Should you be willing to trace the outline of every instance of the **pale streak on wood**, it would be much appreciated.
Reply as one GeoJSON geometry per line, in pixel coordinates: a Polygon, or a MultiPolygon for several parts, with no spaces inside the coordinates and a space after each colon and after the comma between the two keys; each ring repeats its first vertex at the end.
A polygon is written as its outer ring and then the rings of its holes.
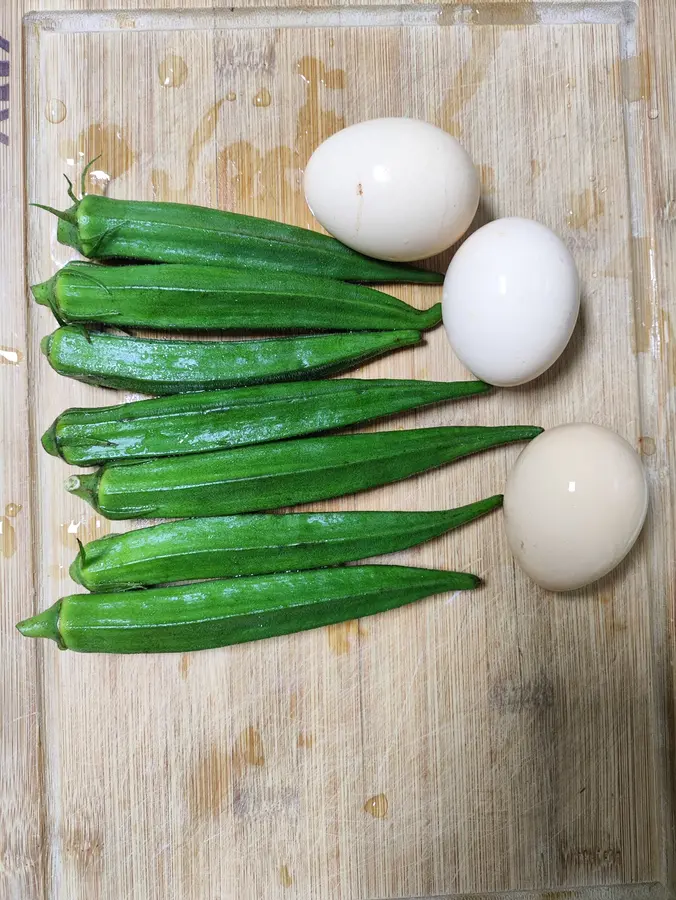
{"type": "Polygon", "coordinates": [[[37,599],[34,595],[32,546],[33,535],[31,467],[27,423],[28,370],[25,342],[26,331],[23,244],[23,164],[21,48],[21,3],[5,4],[0,19],[0,33],[9,43],[9,52],[0,51],[0,59],[9,59],[9,119],[1,124],[3,133],[9,135],[9,145],[0,144],[0,197],[3,203],[0,224],[0,342],[2,346],[0,372],[0,511],[4,512],[0,551],[0,734],[0,896],[5,900],[36,900],[45,894],[42,850],[44,822],[42,764],[39,740],[40,716],[38,649],[24,645],[14,627],[16,622],[34,611],[37,599]]]}
{"type": "MultiPolygon", "coordinates": [[[[299,121],[308,129],[300,154],[333,122],[401,112],[435,120],[440,102],[455,90],[446,119],[459,124],[473,156],[495,174],[484,214],[529,214],[560,230],[578,259],[585,284],[585,329],[555,372],[531,388],[403,418],[397,425],[589,418],[615,426],[641,446],[651,479],[653,505],[646,537],[618,577],[571,599],[538,595],[509,565],[497,516],[395,558],[409,564],[466,566],[490,577],[490,587],[473,597],[440,598],[370,621],[367,634],[336,656],[323,632],[183,658],[102,660],[39,650],[45,662],[45,714],[38,715],[33,645],[9,636],[0,658],[3,675],[2,771],[13,773],[0,801],[1,897],[140,898],[178,894],[184,898],[310,896],[454,896],[533,887],[537,891],[508,894],[516,900],[662,900],[673,881],[674,630],[673,527],[674,314],[676,241],[673,230],[676,101],[670,89],[676,31],[668,0],[642,5],[636,45],[621,63],[617,28],[625,14],[617,3],[586,5],[586,19],[609,23],[579,30],[536,24],[580,17],[580,6],[513,3],[443,10],[440,29],[262,31],[241,23],[230,44],[246,53],[275,42],[275,72],[240,65],[214,79],[211,37],[205,32],[148,32],[149,46],[135,35],[144,14],[122,10],[109,37],[43,34],[44,52],[78,96],[60,130],[72,141],[93,123],[120,124],[139,158],[111,189],[134,196],[149,196],[152,166],[170,173],[170,189],[195,202],[213,203],[225,184],[217,153],[238,140],[258,192],[254,200],[232,191],[235,203],[274,208],[274,179],[284,178],[294,217],[303,211],[289,154],[275,156],[260,191],[266,156],[278,146],[298,147],[299,121]],[[79,63],[83,46],[112,78],[149,78],[151,100],[141,117],[110,92],[104,96],[79,63]],[[190,140],[231,76],[240,81],[236,98],[192,156],[198,176],[188,182],[190,140]],[[342,91],[320,83],[311,94],[293,66],[306,55],[346,73],[342,91]],[[195,79],[170,92],[160,90],[156,62],[180,47],[195,79]],[[595,221],[565,220],[570,198],[604,187],[604,210],[595,221]],[[37,727],[41,727],[47,765],[43,841],[37,727]],[[380,792],[388,798],[388,818],[374,821],[362,804],[380,792]],[[622,140],[622,105],[637,166],[627,166],[622,140]],[[626,177],[632,185],[633,243],[626,239],[626,177]],[[250,99],[265,85],[274,100],[268,109],[255,109],[250,99]],[[640,353],[632,363],[631,283],[640,353]],[[470,16],[490,27],[451,31],[470,16]],[[383,89],[371,96],[364,64],[383,89]],[[41,881],[41,850],[48,865],[48,883],[41,881]],[[559,890],[602,882],[616,887],[559,890]]],[[[74,549],[58,539],[62,523],[95,521],[58,489],[65,467],[40,457],[40,509],[31,508],[25,437],[27,365],[1,365],[5,501],[24,507],[14,518],[18,552],[2,562],[3,640],[33,601],[27,549],[34,521],[42,541],[39,605],[72,588],[64,573],[74,549]]],[[[454,469],[322,508],[431,507],[466,501],[500,488],[514,447],[454,469]]],[[[0,344],[25,358],[23,296],[21,159],[15,143],[0,170],[2,196],[13,197],[11,225],[0,232],[0,257],[7,262],[0,344]]],[[[424,348],[368,366],[368,376],[464,377],[437,331],[424,348]]],[[[32,364],[46,390],[34,412],[34,434],[65,404],[114,401],[111,394],[56,380],[38,359],[32,333],[32,364]]],[[[33,159],[28,181],[55,200],[62,195],[57,145],[33,159]]],[[[30,247],[33,266],[42,273],[60,259],[43,220],[33,219],[41,237],[30,247]]],[[[11,19],[9,35],[15,61],[21,42],[18,18],[11,19]]],[[[37,134],[44,105],[36,102],[28,133],[37,134]]],[[[428,293],[403,287],[400,294],[422,305],[428,293]]],[[[21,96],[16,68],[11,96],[21,96]]]]}

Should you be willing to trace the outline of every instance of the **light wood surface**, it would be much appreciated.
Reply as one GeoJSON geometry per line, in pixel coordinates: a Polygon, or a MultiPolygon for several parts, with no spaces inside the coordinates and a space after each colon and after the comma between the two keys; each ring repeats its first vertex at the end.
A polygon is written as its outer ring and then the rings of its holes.
{"type": "MultiPolygon", "coordinates": [[[[96,12],[57,0],[29,16],[21,30],[20,2],[0,11],[0,35],[10,40],[8,145],[0,144],[0,389],[2,393],[0,583],[0,898],[186,898],[408,898],[513,892],[531,897],[663,898],[674,888],[673,462],[674,310],[676,100],[671,89],[676,20],[669,0],[631,3],[332,7],[211,10],[132,9],[96,12]],[[65,207],[64,171],[76,178],[84,160],[101,152],[97,188],[113,196],[186,200],[313,225],[299,189],[302,169],[317,143],[343,125],[378,115],[424,117],[459,136],[481,170],[483,193],[476,225],[506,213],[531,216],[558,230],[575,256],[583,280],[583,316],[570,347],[552,371],[532,385],[379,423],[377,429],[433,424],[593,421],[616,429],[641,451],[651,480],[651,511],[643,537],[625,564],[596,587],[560,597],[536,590],[512,564],[498,514],[394,559],[403,563],[471,569],[487,579],[474,595],[442,596],[372,619],[272,641],[199,654],[140,658],[85,657],[21,639],[13,623],[74,589],[66,573],[78,544],[112,528],[60,487],[70,469],[39,450],[39,435],[65,406],[115,402],[120,396],[58,378],[39,354],[39,339],[55,327],[48,312],[29,303],[25,283],[45,278],[68,258],[46,213],[27,208],[26,199],[65,207]]],[[[396,485],[314,508],[444,508],[498,492],[519,449],[511,446],[396,485]]],[[[466,378],[439,328],[419,347],[361,369],[365,377],[466,378]]],[[[438,289],[403,287],[397,293],[422,307],[437,299],[438,289]]]]}

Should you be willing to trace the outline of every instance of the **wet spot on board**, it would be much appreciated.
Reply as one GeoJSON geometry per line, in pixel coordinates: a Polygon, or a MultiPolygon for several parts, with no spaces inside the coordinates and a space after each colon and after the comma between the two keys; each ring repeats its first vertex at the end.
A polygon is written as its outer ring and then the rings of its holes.
{"type": "Polygon", "coordinates": [[[577,230],[587,230],[603,216],[605,209],[605,201],[602,192],[595,188],[588,188],[580,192],[569,195],[566,221],[569,228],[577,230]]]}
{"type": "Polygon", "coordinates": [[[24,357],[22,353],[18,350],[10,347],[0,347],[0,365],[17,365],[21,363],[24,357]]]}
{"type": "Polygon", "coordinates": [[[352,648],[358,644],[360,638],[367,636],[367,631],[363,628],[358,620],[352,620],[328,626],[326,630],[329,647],[334,654],[338,656],[348,654],[352,648]]]}
{"type": "Polygon", "coordinates": [[[110,182],[126,173],[131,167],[135,159],[135,155],[120,125],[116,124],[107,125],[100,123],[93,123],[82,131],[77,140],[75,150],[78,158],[86,163],[96,160],[88,174],[88,192],[93,193],[105,193],[110,182]]]}
{"type": "Polygon", "coordinates": [[[261,108],[266,108],[271,105],[272,99],[270,92],[266,88],[262,88],[253,98],[253,106],[261,108]]]}
{"type": "Polygon", "coordinates": [[[651,97],[651,73],[649,55],[644,51],[636,55],[620,60],[616,63],[616,76],[619,80],[623,97],[629,102],[636,102],[651,97]]]}
{"type": "Polygon", "coordinates": [[[231,765],[230,754],[222,751],[220,747],[214,745],[203,755],[199,758],[190,778],[188,789],[188,799],[192,815],[197,818],[216,816],[220,811],[230,791],[231,783],[231,765]]]}
{"type": "Polygon", "coordinates": [[[481,189],[484,194],[491,194],[495,193],[495,172],[493,167],[485,164],[480,164],[477,167],[481,185],[481,189]]]}
{"type": "Polygon", "coordinates": [[[364,812],[378,819],[386,817],[388,812],[389,804],[387,796],[383,793],[370,797],[365,803],[363,807],[364,812]]]}
{"type": "Polygon", "coordinates": [[[158,75],[160,83],[163,87],[172,88],[177,88],[182,86],[187,81],[189,70],[185,61],[182,57],[175,54],[168,54],[160,63],[158,67],[158,75]]]}
{"type": "Polygon", "coordinates": [[[66,822],[61,833],[63,852],[70,864],[79,871],[81,876],[91,876],[98,873],[102,867],[104,844],[101,832],[92,822],[79,820],[75,822],[66,822]]]}
{"type": "Polygon", "coordinates": [[[642,456],[647,457],[655,455],[656,451],[656,444],[654,439],[649,436],[641,436],[639,439],[639,451],[642,456]]]}
{"type": "Polygon", "coordinates": [[[185,680],[187,679],[191,662],[191,655],[188,653],[186,653],[181,655],[179,663],[179,672],[182,679],[185,680]]]}
{"type": "Polygon", "coordinates": [[[250,726],[241,732],[236,740],[233,748],[232,761],[233,770],[236,774],[240,773],[248,766],[261,767],[265,765],[265,759],[263,743],[261,735],[258,729],[253,726],[250,726]]]}

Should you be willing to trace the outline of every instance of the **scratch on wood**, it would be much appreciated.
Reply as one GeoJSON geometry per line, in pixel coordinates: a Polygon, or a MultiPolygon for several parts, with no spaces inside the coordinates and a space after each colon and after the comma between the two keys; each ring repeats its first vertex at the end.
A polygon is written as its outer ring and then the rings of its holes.
{"type": "Polygon", "coordinates": [[[518,712],[528,709],[545,712],[554,706],[554,687],[550,679],[544,674],[539,677],[530,681],[508,680],[496,684],[491,691],[491,699],[494,706],[501,712],[518,712]]]}

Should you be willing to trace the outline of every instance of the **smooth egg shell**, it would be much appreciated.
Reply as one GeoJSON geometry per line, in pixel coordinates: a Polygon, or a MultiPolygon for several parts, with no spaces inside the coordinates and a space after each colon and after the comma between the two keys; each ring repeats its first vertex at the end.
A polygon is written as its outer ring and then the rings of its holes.
{"type": "Polygon", "coordinates": [[[621,562],[636,541],[645,520],[648,502],[648,488],[641,460],[630,444],[614,432],[592,424],[569,424],[545,431],[531,442],[520,455],[508,477],[504,498],[504,519],[507,538],[512,552],[522,569],[541,587],[554,591],[572,590],[593,582],[609,572],[621,562]]]}
{"type": "Polygon", "coordinates": [[[574,329],[579,310],[579,279],[573,258],[559,237],[544,225],[529,219],[512,217],[495,220],[480,228],[466,240],[453,257],[445,279],[443,295],[443,321],[451,345],[458,358],[478,378],[498,386],[515,386],[536,378],[554,363],[566,346],[574,329]]]}
{"type": "Polygon", "coordinates": [[[460,238],[469,226],[476,212],[480,191],[478,175],[467,152],[454,137],[429,123],[407,118],[383,118],[359,123],[339,131],[320,145],[309,160],[304,177],[305,196],[311,211],[328,232],[350,247],[369,256],[390,261],[411,261],[429,257],[444,250],[460,238]]]}

